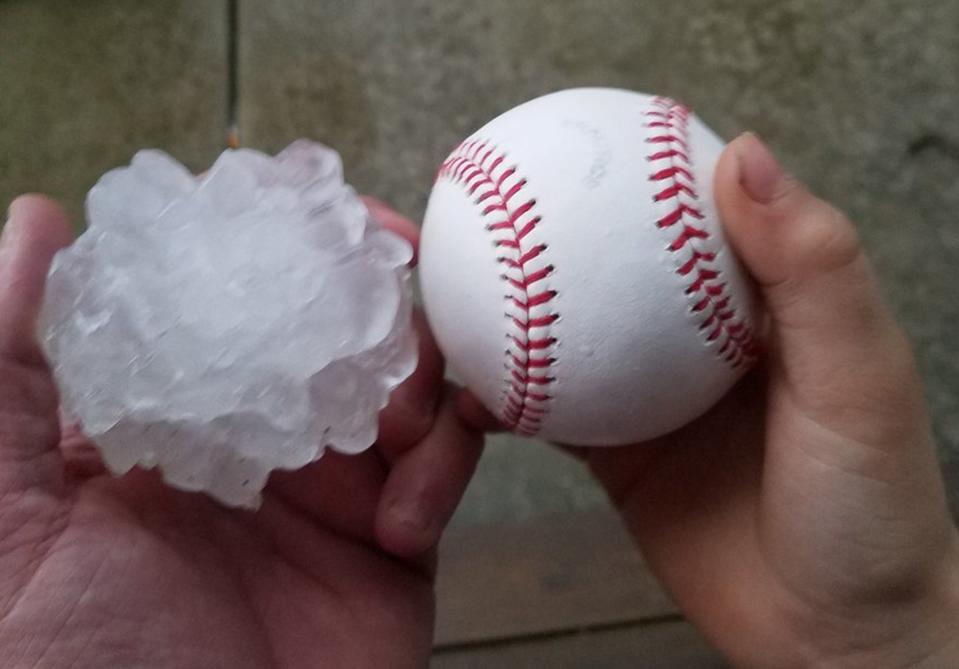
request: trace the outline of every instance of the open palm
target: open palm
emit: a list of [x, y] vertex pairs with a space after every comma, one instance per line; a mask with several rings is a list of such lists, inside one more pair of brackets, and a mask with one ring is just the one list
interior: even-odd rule
[[[171, 490], [153, 473], [137, 470], [118, 480], [105, 474], [93, 448], [76, 432], [58, 425], [56, 390], [32, 334], [45, 273], [54, 252], [70, 240], [61, 212], [49, 201], [30, 196], [13, 204], [0, 255], [0, 664], [5, 667], [312, 667], [316, 666], [399, 667], [426, 665], [432, 640], [434, 547], [479, 457], [481, 436], [464, 428], [455, 417], [442, 385], [442, 361], [419, 318], [421, 366], [396, 394], [381, 420], [381, 439], [373, 449], [354, 457], [331, 454], [301, 471], [273, 475], [259, 512], [225, 509], [204, 496]], [[415, 233], [379, 204], [369, 203], [389, 226], [412, 239]]]

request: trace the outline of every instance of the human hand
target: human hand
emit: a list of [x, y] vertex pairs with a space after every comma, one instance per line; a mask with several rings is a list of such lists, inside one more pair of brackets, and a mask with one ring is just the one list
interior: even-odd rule
[[[273, 474], [258, 513], [224, 508], [204, 496], [168, 489], [154, 472], [136, 470], [118, 480], [106, 475], [94, 449], [76, 432], [59, 428], [56, 391], [33, 332], [46, 274], [52, 255], [72, 240], [63, 214], [55, 204], [38, 196], [26, 196], [13, 203], [0, 247], [0, 664], [4, 667], [403, 667], [426, 666], [431, 649], [435, 547], [480, 457], [482, 436], [458, 421], [443, 381], [443, 363], [419, 313], [416, 318], [421, 347], [418, 371], [395, 391], [381, 417], [379, 441], [372, 449], [356, 457], [331, 453], [300, 471]], [[373, 215], [416, 245], [415, 226], [375, 200], [366, 200]]]
[[715, 191], [729, 240], [760, 287], [769, 319], [766, 361], [712, 411], [680, 431], [635, 447], [579, 450], [615, 501], [651, 566], [688, 616], [738, 667], [959, 667], [959, 538], [949, 516], [915, 363], [905, 338], [884, 305], [876, 281], [848, 219], [783, 173], [771, 154], [754, 135], [744, 135], [727, 148], [717, 169]]
[[[760, 287], [769, 317], [766, 361], [705, 416], [673, 434], [631, 447], [566, 449], [586, 461], [615, 502], [653, 570], [691, 620], [738, 667], [866, 667], [870, 669], [959, 666], [959, 538], [948, 513], [916, 368], [907, 342], [887, 310], [852, 225], [843, 215], [783, 174], [772, 155], [755, 136], [745, 135], [729, 145], [717, 168], [715, 191], [729, 240]], [[490, 428], [496, 421], [467, 393], [459, 402], [459, 413], [471, 424]]]

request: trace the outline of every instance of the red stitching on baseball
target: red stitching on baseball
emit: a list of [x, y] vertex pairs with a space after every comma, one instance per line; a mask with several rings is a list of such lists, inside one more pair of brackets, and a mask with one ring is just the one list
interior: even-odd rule
[[655, 222], [658, 228], [669, 231], [678, 225], [678, 232], [673, 232], [667, 249], [674, 254], [691, 248], [690, 256], [675, 271], [688, 282], [685, 293], [697, 299], [690, 307], [691, 312], [704, 315], [699, 327], [707, 342], [721, 342], [716, 355], [735, 368], [753, 360], [758, 352], [758, 346], [750, 329], [730, 305], [731, 299], [719, 270], [714, 264], [717, 255], [697, 247], [697, 242], [709, 241], [710, 233], [699, 225], [704, 218], [701, 208], [690, 156], [689, 123], [690, 110], [670, 98], [656, 97], [643, 115], [648, 119], [644, 125], [651, 132], [645, 141], [657, 148], [646, 157], [654, 166], [648, 178], [659, 186], [652, 199], [659, 206], [671, 206], [670, 210]]
[[546, 327], [550, 325], [558, 319], [558, 314], [551, 314], [547, 316], [539, 318], [532, 318], [526, 321], [522, 321], [514, 316], [511, 317], [515, 325], [520, 328], [535, 328]]
[[520, 267], [523, 267], [543, 253], [548, 247], [544, 244], [536, 246], [521, 255], [518, 262]]
[[653, 161], [668, 158], [678, 157], [685, 162], [688, 161], [687, 153], [672, 149], [667, 150], [654, 153], [647, 157], [648, 160]]
[[685, 276], [692, 272], [699, 264], [700, 261], [711, 262], [715, 260], [715, 254], [711, 253], [705, 253], [698, 250], [694, 250], [692, 255], [689, 260], [678, 268], [677, 272], [681, 275]]
[[540, 221], [542, 217], [536, 216], [521, 229], [517, 232], [517, 239], [521, 240], [534, 230]]
[[690, 181], [694, 180], [693, 175], [685, 168], [681, 166], [672, 166], [654, 173], [650, 176], [650, 180], [656, 181], [661, 180], [670, 179], [680, 174]]
[[547, 358], [536, 358], [530, 357], [526, 359], [522, 359], [511, 352], [507, 354], [511, 364], [519, 368], [538, 368], [536, 369], [546, 368], [552, 366], [555, 361], [555, 359], [551, 357]]
[[687, 215], [699, 220], [704, 218], [703, 214], [699, 210], [684, 203], [680, 203], [675, 209], [666, 216], [657, 221], [658, 228], [669, 227], [681, 221]]
[[512, 203], [527, 186], [526, 178], [517, 178], [515, 165], [503, 168], [506, 154], [483, 141], [472, 140], [463, 143], [447, 158], [437, 173], [437, 180], [444, 178], [465, 187], [468, 196], [473, 197], [483, 217], [492, 219], [485, 227], [494, 237], [493, 244], [499, 254], [496, 260], [505, 266], [506, 272], [500, 276], [509, 290], [505, 298], [512, 311], [504, 314], [514, 332], [507, 335], [506, 374], [500, 418], [507, 427], [527, 436], [535, 435], [540, 429], [553, 396], [547, 391], [556, 378], [546, 372], [556, 363], [552, 353], [558, 341], [547, 330], [560, 317], [553, 310], [553, 301], [557, 294], [555, 290], [533, 289], [556, 271], [552, 264], [543, 264], [547, 244], [530, 245], [526, 239], [543, 220], [535, 213], [536, 199], [527, 199], [517, 206]]
[[674, 199], [680, 194], [684, 194], [694, 199], [698, 199], [698, 193], [686, 184], [681, 182], [676, 182], [662, 190], [654, 196], [654, 201], [658, 202], [660, 201]]

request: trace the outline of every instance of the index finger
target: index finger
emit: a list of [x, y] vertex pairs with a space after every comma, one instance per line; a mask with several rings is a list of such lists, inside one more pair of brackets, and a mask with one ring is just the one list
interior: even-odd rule
[[417, 336], [418, 354], [417, 366], [413, 374], [392, 392], [388, 405], [380, 412], [379, 431], [377, 446], [381, 454], [391, 463], [421, 440], [431, 429], [437, 413], [437, 408], [443, 388], [444, 362], [428, 328], [425, 317], [418, 308], [413, 315], [413, 321]]
[[387, 229], [405, 239], [413, 246], [414, 256], [410, 264], [411, 268], [416, 266], [418, 253], [420, 232], [418, 227], [408, 218], [397, 212], [384, 202], [372, 196], [364, 195], [360, 197], [372, 216]]

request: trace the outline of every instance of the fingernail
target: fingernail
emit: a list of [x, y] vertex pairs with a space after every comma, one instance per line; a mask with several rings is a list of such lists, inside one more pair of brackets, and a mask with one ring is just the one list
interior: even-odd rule
[[746, 132], [736, 139], [733, 146], [740, 172], [740, 183], [748, 196], [760, 204], [768, 204], [774, 201], [780, 191], [781, 184], [785, 175], [777, 159], [756, 133]]
[[19, 217], [23, 208], [27, 206], [32, 199], [36, 199], [37, 196], [30, 194], [23, 194], [16, 197], [9, 205], [7, 211], [7, 220], [9, 221]]
[[7, 208], [7, 214], [6, 221], [0, 231], [0, 249], [6, 248], [13, 236], [12, 227], [10, 224], [15, 217], [15, 207], [18, 205], [16, 200]]
[[15, 235], [16, 225], [11, 225], [16, 219], [20, 218], [21, 210], [27, 203], [29, 196], [21, 195], [14, 199], [7, 208], [7, 218], [0, 236], [0, 247], [3, 247], [11, 243]]

